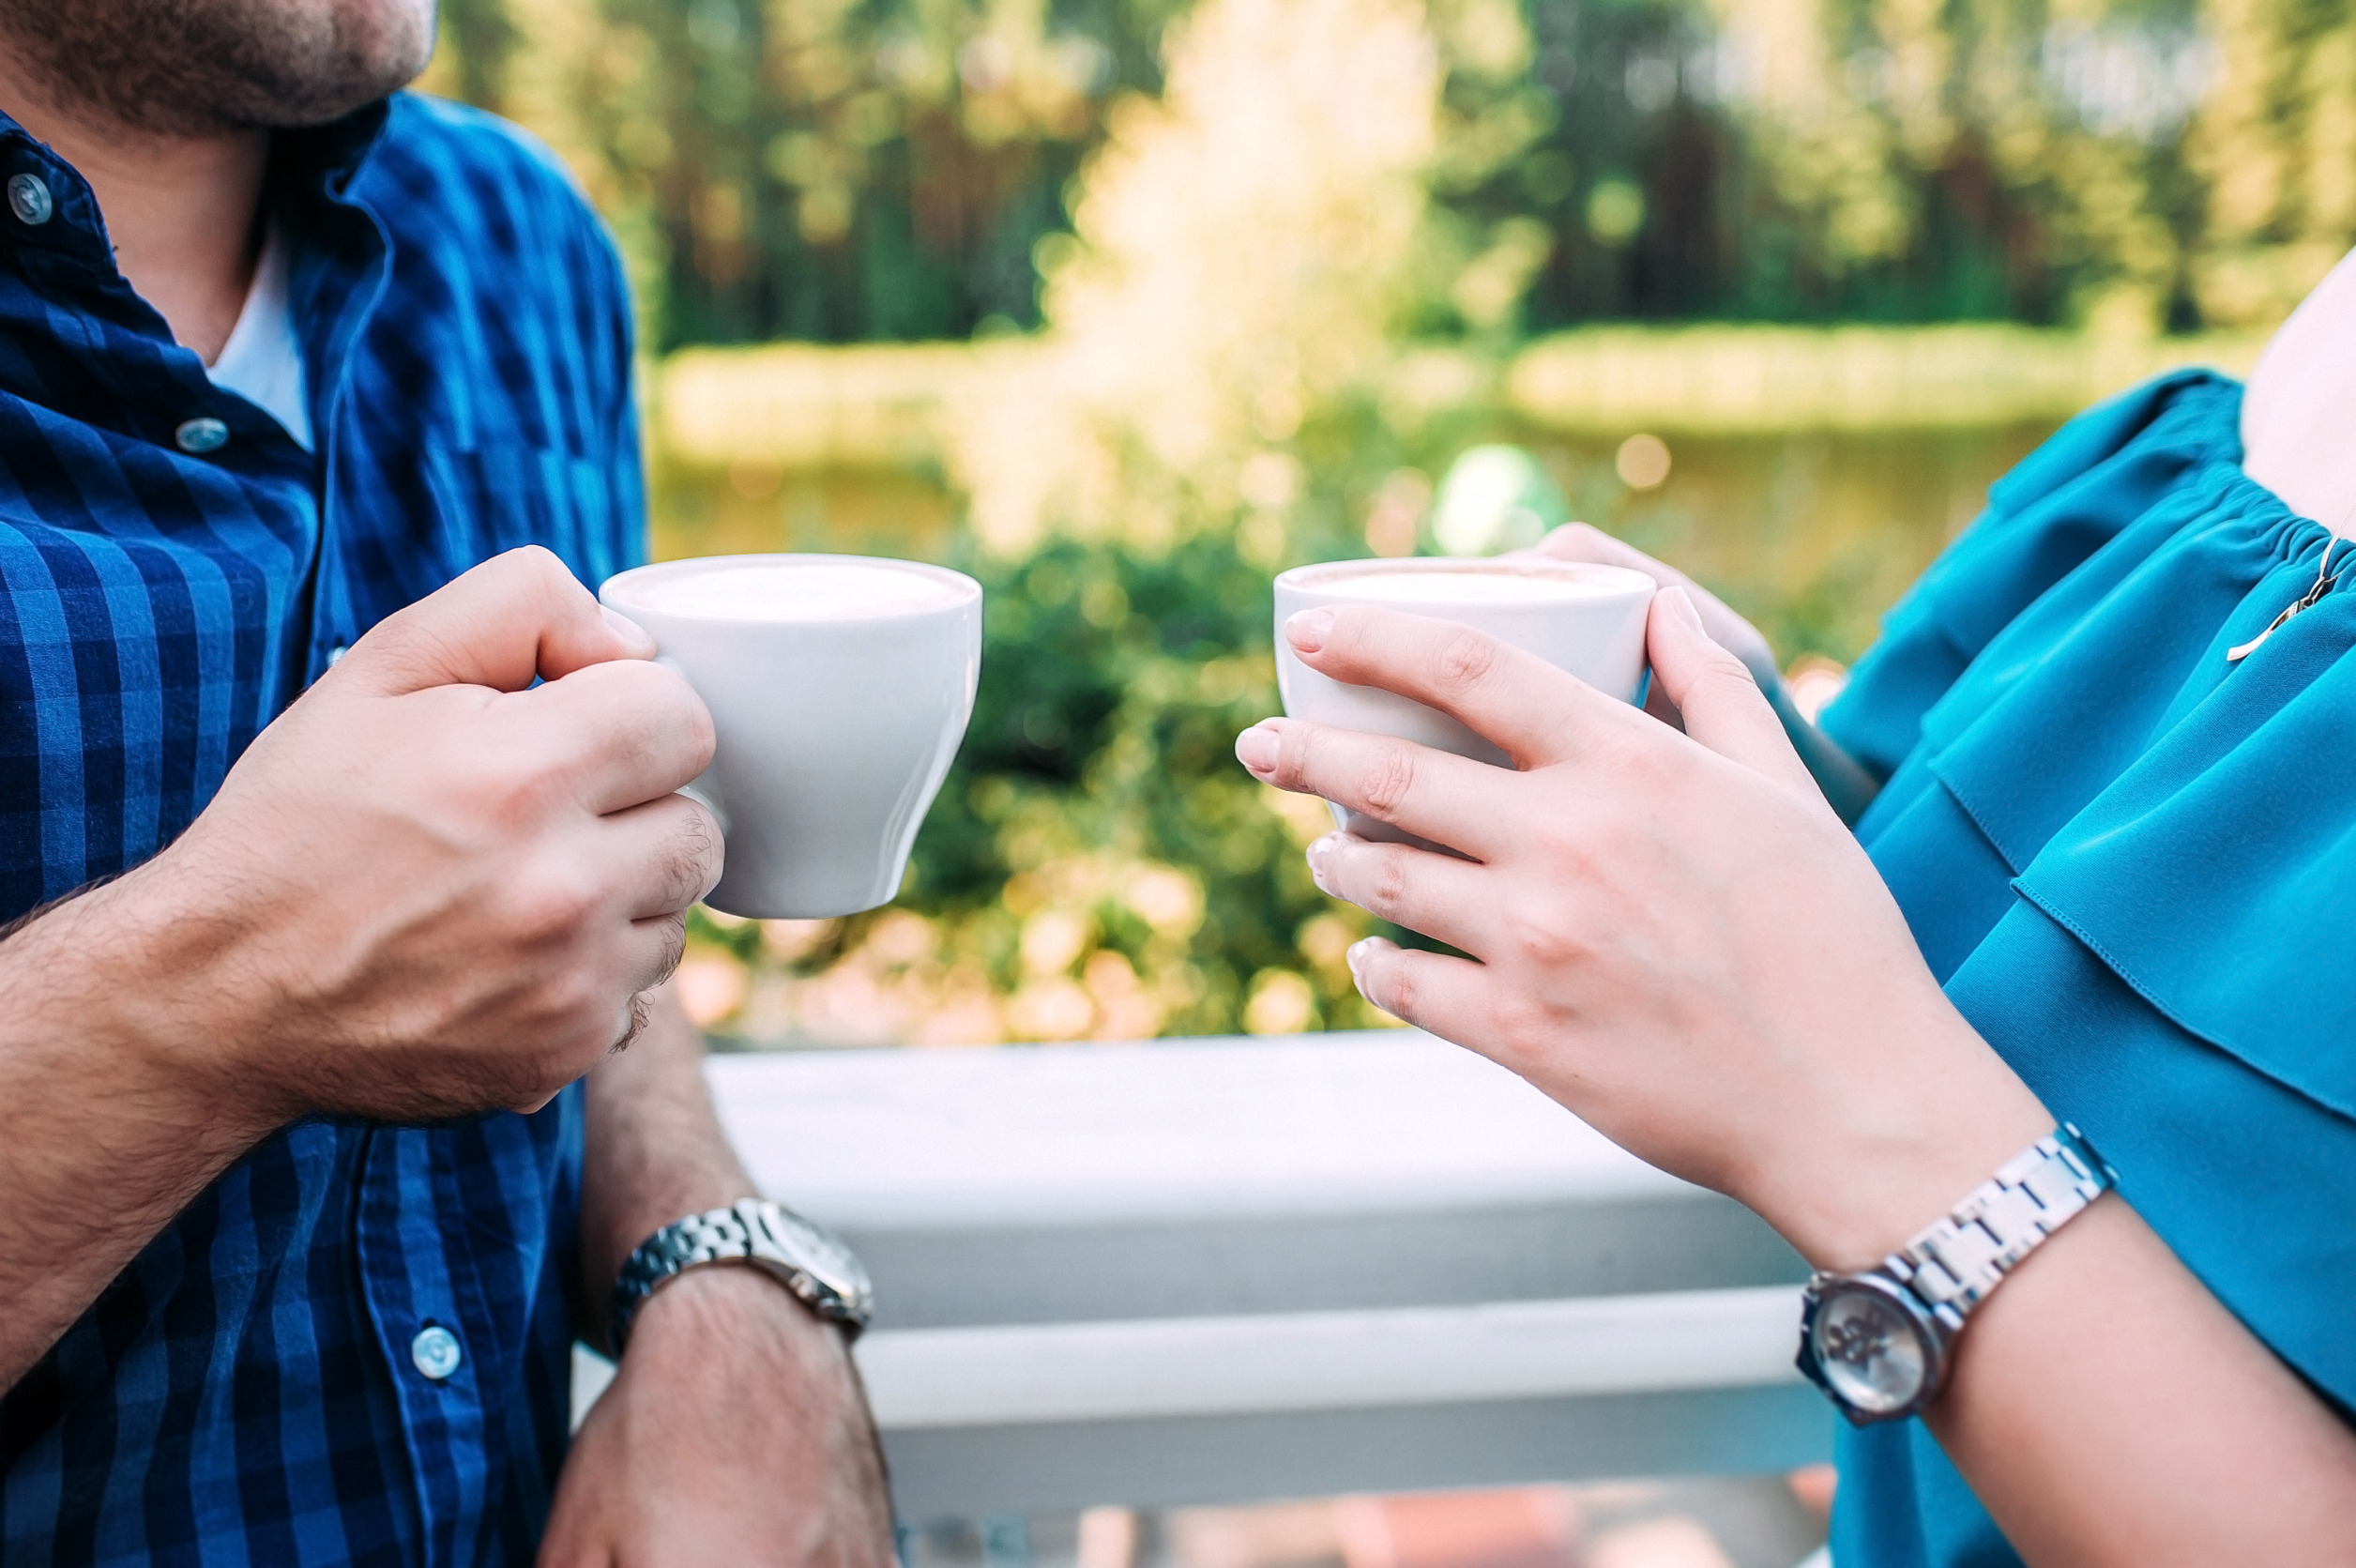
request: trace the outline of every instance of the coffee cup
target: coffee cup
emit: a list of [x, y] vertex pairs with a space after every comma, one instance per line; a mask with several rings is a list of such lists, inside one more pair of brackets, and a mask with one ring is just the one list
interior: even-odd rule
[[685, 790], [712, 809], [726, 840], [723, 875], [706, 901], [724, 913], [754, 918], [819, 918], [850, 914], [887, 904], [900, 889], [916, 834], [960, 744], [974, 704], [981, 647], [981, 587], [965, 574], [920, 563], [846, 556], [780, 554], [692, 558], [633, 569], [605, 581], [600, 601], [646, 629], [710, 709], [717, 738], [712, 764]]
[[[1344, 561], [1295, 568], [1277, 576], [1274, 586], [1278, 684], [1286, 715], [1341, 728], [1392, 736], [1503, 767], [1511, 763], [1499, 749], [1445, 713], [1386, 690], [1338, 682], [1301, 662], [1284, 633], [1284, 623], [1300, 611], [1348, 603], [1369, 603], [1468, 625], [1539, 657], [1619, 700], [1633, 702], [1640, 696], [1646, 673], [1645, 621], [1657, 584], [1647, 574], [1626, 568], [1529, 557], [1469, 559], [1413, 557]], [[1423, 843], [1390, 826], [1336, 806], [1335, 821], [1356, 834], [1384, 842]]]

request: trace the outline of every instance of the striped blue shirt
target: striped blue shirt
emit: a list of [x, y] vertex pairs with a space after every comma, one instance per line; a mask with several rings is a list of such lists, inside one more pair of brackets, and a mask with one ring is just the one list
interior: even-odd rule
[[[152, 856], [192, 820], [254, 734], [369, 626], [494, 553], [530, 541], [552, 548], [588, 584], [638, 560], [643, 513], [625, 285], [610, 240], [549, 155], [486, 115], [404, 95], [326, 129], [277, 137], [266, 200], [285, 241], [316, 456], [260, 409], [219, 387], [116, 270], [90, 188], [69, 166], [0, 114], [0, 917], [13, 915]], [[577, 1086], [539, 1113], [416, 1128], [312, 1119], [272, 1136], [221, 1177], [140, 1255], [0, 1405], [0, 1560], [7, 1563], [467, 1564], [527, 1560], [545, 1518], [565, 1442], [583, 1127]]]

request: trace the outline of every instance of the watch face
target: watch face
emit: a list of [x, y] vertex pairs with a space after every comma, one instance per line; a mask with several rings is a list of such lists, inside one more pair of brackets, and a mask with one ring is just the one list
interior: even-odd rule
[[847, 1303], [864, 1310], [873, 1288], [870, 1280], [859, 1259], [837, 1237], [801, 1217], [785, 1210], [768, 1217], [768, 1229], [792, 1262]]
[[1854, 1281], [1832, 1286], [1818, 1305], [1811, 1332], [1820, 1370], [1839, 1399], [1864, 1415], [1889, 1415], [1903, 1411], [1919, 1399], [1930, 1380], [1934, 1351], [1918, 1318], [1890, 1296]]

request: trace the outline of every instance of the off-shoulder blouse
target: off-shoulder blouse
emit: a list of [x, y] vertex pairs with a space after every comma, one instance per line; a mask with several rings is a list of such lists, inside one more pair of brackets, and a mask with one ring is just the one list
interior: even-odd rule
[[[2238, 1317], [2347, 1417], [2356, 1407], [2356, 551], [2242, 473], [2237, 382], [2191, 371], [2160, 379], [2080, 416], [1991, 489], [1989, 506], [1895, 608], [1823, 724], [1888, 783], [1857, 827], [1950, 997], [2059, 1117], [2076, 1122], [2120, 1174], [2122, 1194]], [[1976, 1568], [2018, 1560], [1926, 1431], [1912, 1422], [1842, 1434], [1832, 1556], [1841, 1568]], [[2237, 663], [2227, 658], [2315, 586], [2329, 547], [2348, 576]]]

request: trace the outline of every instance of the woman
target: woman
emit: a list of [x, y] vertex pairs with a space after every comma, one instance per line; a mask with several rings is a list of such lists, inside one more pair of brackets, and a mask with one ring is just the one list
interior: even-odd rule
[[[1844, 1430], [1832, 1556], [1844, 1568], [2000, 1563], [2356, 1563], [2356, 254], [2279, 331], [2246, 388], [2207, 372], [2170, 375], [2081, 416], [1992, 489], [1989, 510], [1899, 604], [1817, 731], [1789, 710], [1760, 635], [1680, 575], [1585, 527], [1548, 540], [1549, 555], [1639, 565], [1664, 582], [1648, 625], [1654, 680], [1684, 735], [1465, 629], [1364, 606], [1303, 614], [1284, 631], [1304, 660], [1336, 678], [1391, 689], [1453, 712], [1516, 759], [1507, 771], [1377, 738], [1272, 719], [1239, 738], [1239, 756], [1258, 778], [1352, 806], [1467, 853], [1467, 860], [1334, 834], [1309, 850], [1320, 886], [1478, 960], [1360, 943], [1351, 967], [1370, 1001], [1504, 1063], [1637, 1154], [1754, 1207], [1826, 1276], [1892, 1280], [1877, 1267], [2063, 1121], [2087, 1138], [2049, 1167], [2091, 1173], [2053, 1226], [1947, 1335], [1945, 1376], [1905, 1359], [1905, 1335], [1817, 1332], [1818, 1372], [1889, 1372], [1923, 1416]], [[1852, 1375], [1847, 1408], [1877, 1414]]]

